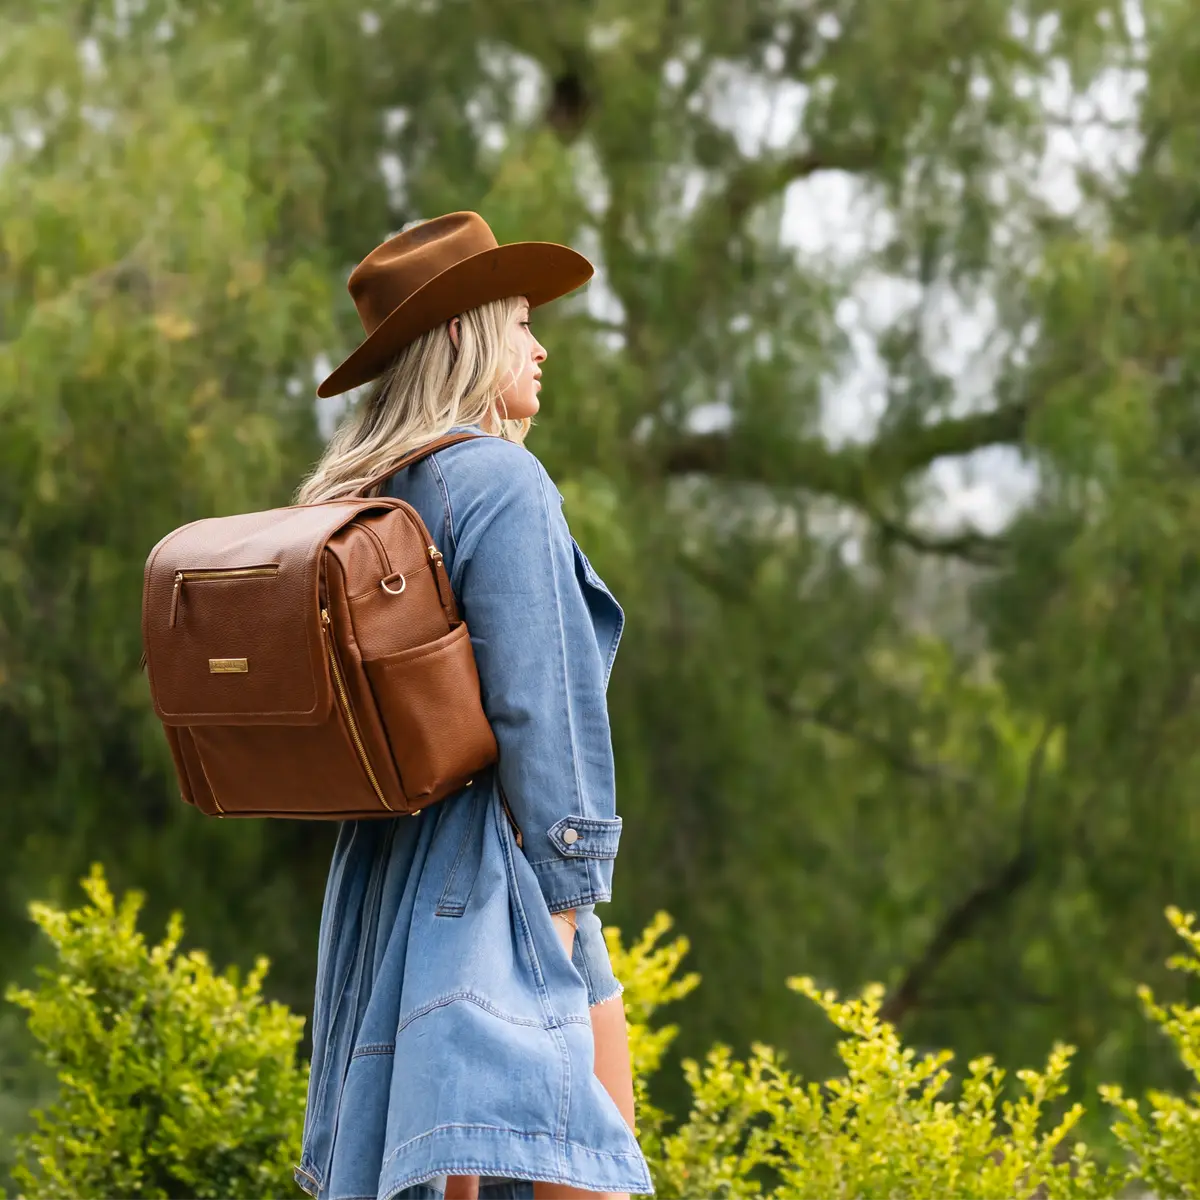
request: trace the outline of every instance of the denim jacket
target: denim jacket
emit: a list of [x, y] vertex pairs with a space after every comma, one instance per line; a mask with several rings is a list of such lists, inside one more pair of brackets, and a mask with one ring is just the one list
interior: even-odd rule
[[[621, 609], [570, 535], [555, 485], [531, 452], [499, 438], [483, 437], [445, 448], [393, 477], [387, 490], [415, 506], [442, 552], [475, 649], [484, 706], [499, 745], [498, 765], [419, 817], [343, 823], [339, 831], [327, 884], [319, 941], [311, 1074], [298, 1182], [318, 1200], [408, 1200], [440, 1194], [446, 1174], [480, 1174], [485, 1196], [532, 1196], [530, 1180], [543, 1179], [600, 1192], [651, 1192], [646, 1160], [611, 1098], [595, 1077], [589, 1007], [617, 991], [594, 905], [609, 900], [622, 823], [615, 809], [613, 761], [605, 694], [623, 623]], [[572, 955], [565, 954], [551, 912], [577, 910], [578, 930]]]

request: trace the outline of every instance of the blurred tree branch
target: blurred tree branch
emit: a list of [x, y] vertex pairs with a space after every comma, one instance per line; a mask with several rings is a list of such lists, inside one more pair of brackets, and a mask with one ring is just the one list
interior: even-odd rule
[[1016, 850], [995, 872], [972, 890], [946, 914], [927, 947], [880, 1008], [880, 1019], [897, 1024], [922, 1001], [927, 984], [957, 946], [975, 933], [981, 922], [1003, 910], [1035, 876], [1039, 859], [1033, 840], [1033, 808], [1053, 725], [1047, 722], [1029, 760], [1018, 823], [1018, 842]]
[[885, 150], [885, 141], [878, 136], [860, 142], [839, 146], [817, 146], [805, 152], [774, 158], [765, 157], [744, 161], [729, 176], [723, 189], [711, 202], [711, 207], [724, 211], [729, 227], [737, 226], [753, 208], [774, 196], [792, 183], [824, 171], [861, 172], [876, 164]]
[[1035, 858], [1031, 847], [1023, 846], [989, 878], [975, 888], [946, 914], [926, 949], [906, 973], [901, 982], [880, 1008], [880, 1018], [896, 1025], [921, 1002], [925, 985], [954, 949], [971, 935], [982, 921], [1002, 910], [1015, 894], [1033, 878], [1035, 871]]
[[1001, 536], [984, 534], [972, 529], [964, 529], [958, 533], [939, 536], [923, 534], [873, 508], [868, 513], [884, 545], [899, 543], [919, 553], [959, 559], [980, 566], [997, 566], [1002, 564], [1008, 551], [1008, 540]]
[[1022, 403], [1006, 407], [887, 432], [869, 445], [834, 449], [822, 438], [775, 437], [765, 450], [762, 440], [740, 440], [735, 431], [682, 435], [667, 447], [660, 460], [665, 475], [702, 474], [717, 478], [774, 485], [792, 485], [833, 496], [871, 512], [875, 491], [896, 484], [942, 457], [961, 456], [992, 445], [1020, 443], [1028, 410]]
[[827, 701], [814, 707], [799, 704], [774, 690], [767, 693], [768, 702], [775, 711], [805, 723], [814, 725], [859, 744], [870, 750], [896, 771], [913, 778], [961, 789], [970, 789], [974, 786], [971, 780], [950, 770], [941, 764], [924, 762], [911, 755], [906, 748], [888, 739], [831, 714]]

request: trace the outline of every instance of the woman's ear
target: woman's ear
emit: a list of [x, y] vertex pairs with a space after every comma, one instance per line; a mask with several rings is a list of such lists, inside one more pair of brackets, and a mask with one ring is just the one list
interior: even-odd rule
[[447, 327], [448, 335], [455, 350], [459, 349], [461, 330], [461, 317], [455, 316], [448, 322]]

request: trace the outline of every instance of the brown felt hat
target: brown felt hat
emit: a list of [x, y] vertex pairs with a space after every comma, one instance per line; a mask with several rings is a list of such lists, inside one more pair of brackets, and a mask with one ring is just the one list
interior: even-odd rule
[[486, 303], [518, 295], [527, 296], [531, 308], [560, 297], [588, 281], [594, 268], [585, 257], [565, 246], [544, 242], [522, 242], [500, 245], [484, 219], [474, 212], [459, 212], [427, 220], [389, 239], [370, 253], [352, 272], [347, 282], [367, 338], [318, 386], [317, 395], [327, 397], [343, 393], [378, 376], [402, 348], [429, 330], [463, 312]]

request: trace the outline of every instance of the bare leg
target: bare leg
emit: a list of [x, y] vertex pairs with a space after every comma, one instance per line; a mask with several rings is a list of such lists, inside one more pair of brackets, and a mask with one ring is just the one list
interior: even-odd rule
[[448, 1175], [445, 1196], [445, 1200], [478, 1200], [479, 1188], [479, 1175]]
[[623, 996], [618, 994], [590, 1008], [595, 1050], [594, 1073], [612, 1097], [628, 1126], [633, 1130], [635, 1122], [634, 1090]]

